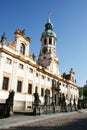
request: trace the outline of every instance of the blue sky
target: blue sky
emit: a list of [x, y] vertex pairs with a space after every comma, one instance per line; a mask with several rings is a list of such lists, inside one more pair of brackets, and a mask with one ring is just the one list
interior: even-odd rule
[[40, 39], [41, 35], [44, 30], [44, 26], [47, 21], [48, 13], [49, 10], [51, 14], [51, 20], [54, 26], [54, 31], [57, 35], [57, 53], [59, 60], [60, 64], [59, 68], [61, 73], [65, 72], [68, 73], [72, 67], [75, 72], [77, 83], [78, 86], [82, 86], [84, 85], [87, 78], [86, 74], [87, 70], [87, 20], [87, 0], [0, 0], [0, 36], [5, 32], [6, 32], [7, 38], [7, 43], [13, 41], [14, 41], [14, 33], [16, 29], [26, 29], [25, 34], [31, 38], [31, 42], [30, 51], [32, 53], [34, 52], [38, 59], [38, 55], [40, 50], [41, 44]]

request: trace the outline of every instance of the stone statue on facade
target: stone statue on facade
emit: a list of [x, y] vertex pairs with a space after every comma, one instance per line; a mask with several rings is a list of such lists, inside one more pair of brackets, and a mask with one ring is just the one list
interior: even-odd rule
[[4, 44], [6, 43], [6, 38], [7, 40], [6, 35], [4, 32], [3, 35], [1, 37], [1, 43], [5, 43]]
[[40, 102], [39, 96], [37, 92], [37, 90], [34, 94], [34, 103], [37, 107], [41, 101]]
[[33, 111], [34, 115], [35, 115], [39, 114], [40, 116], [40, 106], [41, 100], [40, 102], [39, 96], [37, 92], [37, 90], [34, 94], [34, 110]]
[[22, 35], [25, 36], [25, 29], [22, 30]]
[[62, 94], [61, 95], [59, 99], [59, 103], [61, 107], [61, 111], [67, 111], [66, 106], [66, 101], [64, 93]]
[[72, 111], [72, 99], [70, 97], [70, 111]]
[[5, 117], [9, 117], [9, 116], [13, 115], [13, 108], [14, 96], [15, 92], [13, 90], [9, 92], [9, 95], [7, 99], [6, 98], [5, 109], [4, 113]]
[[49, 101], [50, 97], [50, 90], [46, 89], [45, 92], [45, 100], [44, 104], [47, 105], [51, 104], [50, 103], [50, 99]]
[[48, 105], [48, 92], [46, 88], [45, 93], [45, 103], [43, 104]]
[[36, 57], [34, 53], [33, 54], [32, 56], [33, 58], [34, 61]]
[[74, 109], [77, 110], [76, 105], [76, 101], [75, 96], [73, 101]]

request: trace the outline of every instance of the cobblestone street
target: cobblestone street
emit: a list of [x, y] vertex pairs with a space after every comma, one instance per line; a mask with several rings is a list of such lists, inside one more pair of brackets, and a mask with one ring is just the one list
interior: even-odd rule
[[44, 120], [31, 123], [23, 125], [23, 126], [16, 127], [8, 129], [9, 130], [55, 130], [53, 129], [58, 130], [87, 130], [87, 113], [77, 112], [79, 113], [75, 113], [71, 115], [72, 114], [68, 115], [64, 115], [60, 117], [50, 118], [49, 120], [49, 118]]

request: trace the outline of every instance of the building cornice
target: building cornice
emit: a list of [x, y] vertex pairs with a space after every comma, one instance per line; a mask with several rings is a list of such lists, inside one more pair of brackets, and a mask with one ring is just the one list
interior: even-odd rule
[[[25, 56], [20, 55], [17, 52], [16, 53], [13, 53], [7, 50], [5, 48], [0, 48], [0, 52], [3, 52], [23, 62], [33, 66], [33, 67], [35, 67], [35, 65], [36, 64], [35, 61], [32, 61], [31, 63], [30, 59], [27, 57], [27, 59], [25, 59]], [[32, 63], [33, 62], [33, 63]]]
[[[21, 61], [32, 66], [33, 67], [35, 67], [37, 71], [38, 71], [49, 76], [49, 77], [53, 77], [52, 78], [61, 82], [63, 82], [67, 84], [67, 85], [71, 85], [75, 87], [76, 87], [78, 86], [74, 83], [70, 81], [65, 79], [61, 76], [55, 75], [49, 72], [44, 68], [43, 67], [38, 65], [36, 62], [37, 61], [32, 61], [27, 57], [20, 55], [16, 53], [13, 53], [7, 50], [6, 48], [2, 47], [1, 49], [0, 47], [0, 52], [3, 52]], [[26, 58], [26, 59], [25, 60], [25, 58]]]

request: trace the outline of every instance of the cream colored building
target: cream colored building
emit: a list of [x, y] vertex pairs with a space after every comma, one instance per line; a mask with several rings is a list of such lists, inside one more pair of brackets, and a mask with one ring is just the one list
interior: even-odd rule
[[2, 37], [1, 36], [0, 49], [0, 103], [4, 103], [7, 98], [9, 93], [9, 91], [14, 90], [15, 94], [14, 99], [14, 110], [24, 110], [28, 109], [28, 105], [32, 107], [33, 100], [34, 102], [34, 98], [33, 94], [35, 93], [35, 90], [37, 90], [39, 97], [41, 101], [41, 104], [44, 104], [45, 100], [45, 94], [47, 89], [49, 93], [48, 105], [52, 103], [52, 97], [54, 97], [55, 103], [57, 105], [58, 105], [59, 97], [60, 93], [65, 95], [67, 103], [67, 105], [70, 101], [71, 98], [73, 103], [74, 97], [77, 104], [78, 100], [78, 89], [76, 83], [75, 77], [75, 73], [74, 73], [72, 68], [69, 73], [70, 74], [60, 74], [59, 69], [59, 63], [58, 58], [56, 52], [56, 39], [57, 41], [56, 35], [53, 30], [53, 25], [50, 20], [49, 16], [47, 22], [45, 25], [45, 31], [42, 33], [41, 38], [41, 48], [38, 60], [36, 60], [34, 55], [30, 54], [30, 49], [31, 39], [25, 35], [25, 34], [24, 30], [16, 30], [14, 34], [15, 34], [15, 41], [8, 44], [6, 44], [6, 38], [4, 33]]

